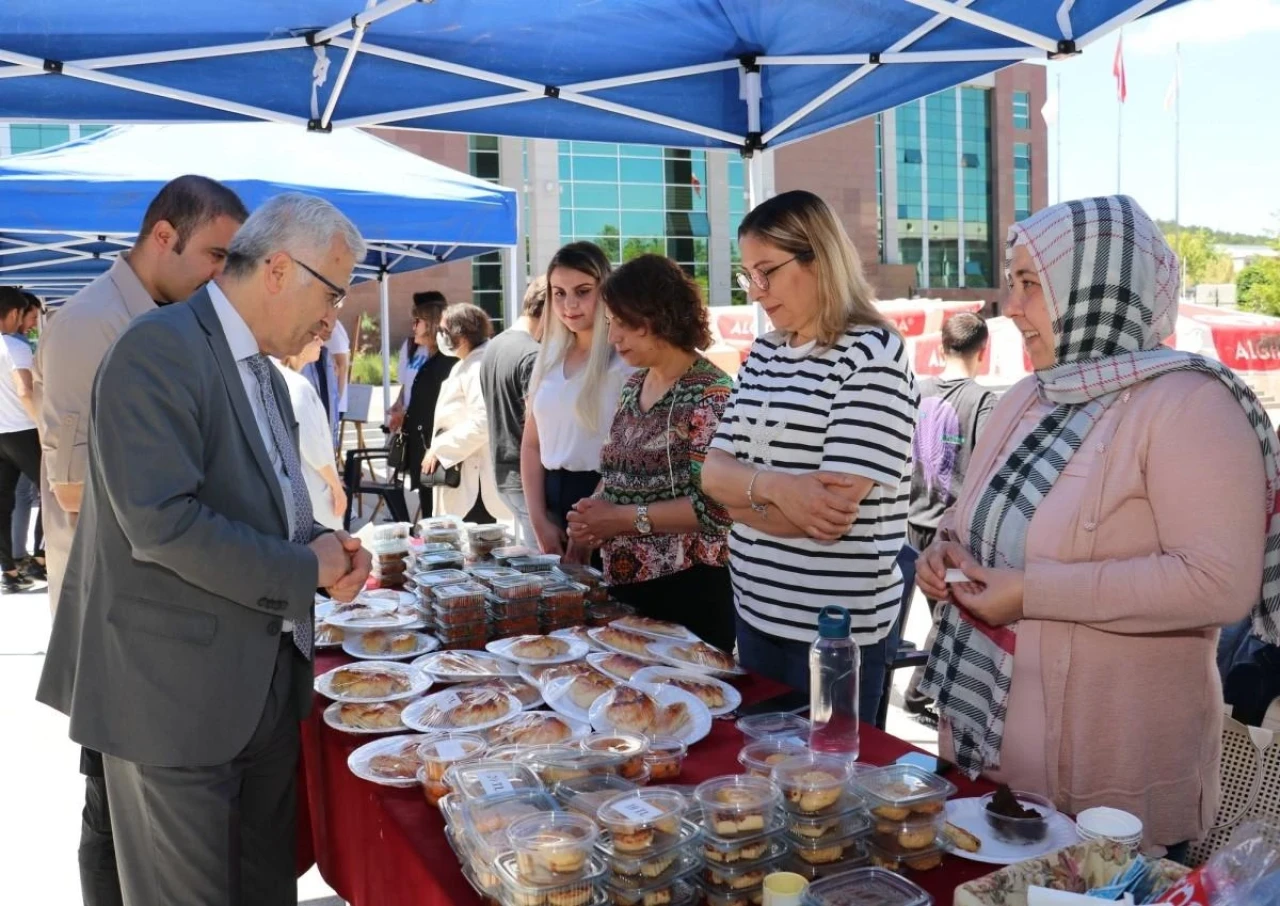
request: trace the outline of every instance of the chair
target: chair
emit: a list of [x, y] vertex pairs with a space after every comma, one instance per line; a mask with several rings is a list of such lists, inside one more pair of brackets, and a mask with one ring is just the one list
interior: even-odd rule
[[391, 473], [386, 481], [380, 481], [375, 478], [364, 478], [365, 465], [373, 475], [373, 462], [386, 462], [388, 455], [386, 448], [347, 451], [343, 474], [343, 483], [347, 493], [346, 511], [344, 515], [344, 528], [350, 530], [353, 502], [363, 494], [375, 495], [379, 502], [369, 520], [375, 519], [379, 508], [384, 502], [394, 522], [410, 522], [408, 506], [401, 475], [397, 472]]
[[894, 672], [900, 669], [922, 666], [927, 663], [929, 652], [919, 648], [913, 643], [902, 639], [902, 632], [905, 627], [915, 591], [916, 562], [920, 553], [910, 545], [904, 545], [897, 558], [897, 564], [904, 580], [904, 586], [899, 616], [894, 628], [891, 632], [891, 638], [896, 639], [896, 650], [891, 654], [886, 668], [879, 708], [875, 720], [875, 725], [883, 730], [886, 725]]

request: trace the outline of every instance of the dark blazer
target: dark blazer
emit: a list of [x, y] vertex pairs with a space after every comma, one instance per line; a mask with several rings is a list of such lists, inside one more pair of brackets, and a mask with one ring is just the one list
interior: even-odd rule
[[438, 353], [429, 359], [416, 374], [404, 423], [407, 442], [406, 472], [413, 487], [419, 487], [421, 466], [434, 432], [434, 416], [442, 385], [459, 359]]
[[[128, 761], [165, 766], [194, 766], [227, 763], [245, 747], [261, 716], [280, 643], [282, 620], [311, 621], [319, 565], [308, 548], [289, 542], [285, 501], [209, 293], [202, 289], [189, 303], [164, 307], [133, 321], [106, 355], [94, 382], [88, 471], [83, 503], [37, 697], [70, 717], [72, 740]], [[273, 387], [286, 424], [297, 428], [286, 386], [273, 367]], [[295, 701], [301, 713], [310, 702], [310, 678], [301, 670]]]

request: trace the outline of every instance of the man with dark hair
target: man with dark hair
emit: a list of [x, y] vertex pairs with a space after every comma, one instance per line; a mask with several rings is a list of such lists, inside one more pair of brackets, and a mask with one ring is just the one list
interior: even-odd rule
[[[989, 332], [986, 322], [975, 314], [962, 313], [951, 316], [942, 326], [941, 341], [944, 369], [938, 377], [918, 380], [921, 400], [913, 443], [914, 466], [907, 529], [908, 542], [920, 552], [933, 543], [943, 513], [954, 504], [962, 488], [970, 459], [983, 425], [996, 403], [996, 395], [975, 381], [988, 354]], [[926, 724], [937, 725], [931, 700], [918, 692], [923, 670], [915, 669], [904, 697], [905, 709]], [[932, 615], [937, 601], [927, 599]], [[924, 650], [932, 647], [932, 630]]]
[[25, 339], [17, 335], [30, 303], [21, 291], [12, 287], [0, 287], [0, 419], [0, 572], [0, 591], [6, 594], [20, 592], [30, 588], [33, 583], [18, 567], [14, 554], [12, 534], [13, 515], [19, 478], [24, 475], [33, 482], [39, 483], [41, 453], [36, 424], [36, 411], [32, 396], [32, 351]]
[[[23, 576], [36, 581], [45, 581], [47, 577], [45, 563], [42, 516], [40, 512], [39, 480], [33, 481], [24, 474], [19, 477], [16, 489], [11, 531], [13, 556]], [[34, 351], [34, 345], [28, 336], [37, 328], [43, 307], [39, 298], [28, 292], [22, 292], [27, 304], [24, 315], [13, 335], [24, 342]], [[28, 538], [31, 528], [31, 515], [35, 512], [34, 548], [28, 549]]]
[[489, 444], [499, 496], [513, 514], [518, 543], [537, 547], [524, 494], [520, 471], [520, 454], [529, 384], [540, 343], [547, 292], [546, 276], [539, 276], [526, 288], [521, 315], [516, 322], [488, 343], [480, 371], [481, 386], [489, 421]]
[[[204, 177], [187, 175], [167, 183], [148, 206], [134, 248], [120, 255], [111, 268], [67, 301], [45, 327], [35, 356], [34, 385], [43, 455], [42, 510], [45, 533], [50, 606], [55, 613], [79, 512], [87, 467], [91, 391], [97, 369], [111, 345], [132, 320], [161, 306], [187, 299], [222, 270], [233, 235], [248, 215], [243, 203], [229, 188]], [[89, 905], [122, 903], [100, 754], [84, 748], [80, 764], [87, 781], [79, 859], [84, 902]]]

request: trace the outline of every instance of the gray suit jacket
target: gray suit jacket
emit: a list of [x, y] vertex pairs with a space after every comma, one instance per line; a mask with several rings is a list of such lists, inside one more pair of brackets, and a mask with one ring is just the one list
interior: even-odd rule
[[[70, 737], [87, 747], [133, 762], [167, 766], [201, 766], [228, 762], [245, 747], [261, 716], [279, 646], [282, 620], [311, 620], [318, 570], [317, 559], [306, 547], [289, 542], [285, 502], [208, 291], [201, 290], [188, 304], [168, 306], [135, 319], [107, 354], [95, 380], [85, 496], [37, 698], [71, 717]], [[296, 426], [285, 383], [272, 368], [274, 391], [287, 424]], [[310, 702], [310, 677], [300, 670], [295, 695], [300, 715]]]

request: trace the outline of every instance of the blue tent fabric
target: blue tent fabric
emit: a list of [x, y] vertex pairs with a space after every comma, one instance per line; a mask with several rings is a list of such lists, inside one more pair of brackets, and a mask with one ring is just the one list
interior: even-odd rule
[[[0, 6], [0, 119], [108, 123], [270, 119], [300, 125], [323, 125], [326, 103], [342, 82], [330, 125], [385, 125], [482, 134], [708, 147], [756, 147], [755, 133], [773, 147], [818, 133], [1024, 60], [1077, 51], [1133, 18], [1176, 5], [1183, 0], [960, 0], [541, 0], [433, 0], [383, 0], [367, 10], [364, 0], [187, 0], [132, 0], [127, 4], [82, 0], [8, 0]], [[713, 71], [602, 86], [583, 83], [718, 64]], [[759, 129], [751, 129], [747, 86], [759, 65]], [[843, 90], [792, 123], [791, 117], [834, 86]], [[882, 56], [854, 61], [813, 58], [854, 54]], [[344, 83], [339, 70], [360, 42]], [[966, 10], [984, 18], [965, 22]]]
[[57, 296], [84, 284], [110, 266], [109, 257], [131, 245], [148, 203], [166, 181], [189, 172], [219, 180], [235, 190], [251, 210], [273, 195], [292, 190], [326, 197], [344, 212], [372, 245], [368, 256], [357, 270], [356, 279], [412, 270], [515, 245], [518, 223], [516, 192], [453, 170], [357, 129], [318, 134], [273, 122], [118, 127], [50, 149], [0, 159], [0, 284], [28, 286], [44, 295]]

